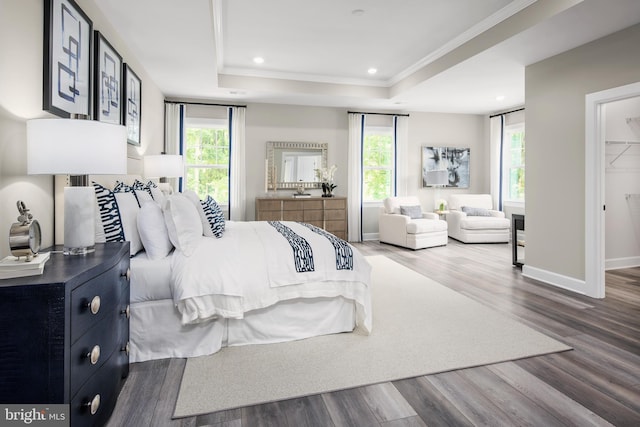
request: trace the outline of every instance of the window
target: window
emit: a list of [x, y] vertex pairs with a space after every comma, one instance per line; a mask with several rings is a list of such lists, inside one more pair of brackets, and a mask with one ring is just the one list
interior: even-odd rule
[[201, 200], [210, 195], [221, 205], [228, 205], [229, 199], [229, 163], [230, 157], [229, 132], [226, 120], [208, 119], [189, 119], [185, 120], [185, 139], [183, 152], [185, 157], [186, 170], [185, 177], [185, 188], [196, 192]]
[[524, 124], [520, 123], [515, 125], [505, 126], [504, 131], [503, 154], [503, 200], [507, 202], [525, 202], [525, 133]]
[[367, 127], [364, 132], [363, 153], [363, 201], [368, 202], [377, 201], [381, 201], [385, 198], [394, 195], [395, 181], [395, 151], [392, 127]]

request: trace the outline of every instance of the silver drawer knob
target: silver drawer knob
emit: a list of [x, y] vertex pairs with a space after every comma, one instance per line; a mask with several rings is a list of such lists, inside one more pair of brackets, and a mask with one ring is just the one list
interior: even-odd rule
[[94, 365], [99, 361], [100, 355], [100, 345], [96, 345], [92, 348], [91, 352], [87, 353], [86, 356], [90, 361], [91, 364]]
[[126, 318], [129, 319], [130, 317], [130, 305], [127, 305], [126, 308], [120, 311], [121, 314], [125, 314]]
[[121, 348], [121, 351], [123, 351], [128, 355], [129, 355], [130, 349], [130, 343], [128, 340], [124, 347]]
[[130, 277], [131, 273], [130, 268], [127, 268], [126, 272], [121, 274], [121, 276], [126, 278], [128, 282], [130, 279]]
[[100, 404], [100, 394], [96, 394], [92, 400], [84, 404], [84, 406], [87, 406], [90, 410], [91, 415], [95, 415], [97, 412], [99, 408]]
[[101, 301], [100, 296], [94, 296], [90, 302], [90, 303], [86, 305], [90, 308], [91, 313], [95, 315], [99, 312], [100, 308]]

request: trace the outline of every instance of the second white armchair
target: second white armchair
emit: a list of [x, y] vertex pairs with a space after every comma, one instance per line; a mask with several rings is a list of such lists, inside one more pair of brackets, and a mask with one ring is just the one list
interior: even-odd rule
[[509, 243], [510, 231], [510, 221], [505, 216], [504, 212], [493, 209], [492, 197], [488, 194], [457, 194], [450, 196], [448, 206], [449, 212], [446, 216], [449, 236], [464, 243]]

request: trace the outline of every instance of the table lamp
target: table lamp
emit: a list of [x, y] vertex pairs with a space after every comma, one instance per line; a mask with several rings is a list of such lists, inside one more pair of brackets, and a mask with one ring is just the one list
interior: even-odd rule
[[167, 178], [176, 178], [184, 176], [184, 169], [183, 156], [177, 155], [160, 154], [158, 155], [147, 155], [143, 157], [144, 171], [145, 178], [159, 178], [159, 182], [167, 187], [169, 194], [171, 189], [167, 181]]
[[27, 121], [27, 174], [70, 175], [70, 186], [64, 188], [64, 235], [63, 252], [67, 255], [83, 255], [95, 251], [95, 226], [96, 204], [94, 187], [90, 185], [88, 174], [127, 174], [127, 133], [125, 127], [91, 120], [69, 119], [36, 119]]

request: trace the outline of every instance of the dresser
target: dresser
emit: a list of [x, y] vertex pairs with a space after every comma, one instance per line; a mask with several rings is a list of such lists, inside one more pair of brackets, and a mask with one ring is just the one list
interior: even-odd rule
[[305, 222], [320, 227], [342, 239], [347, 239], [347, 199], [344, 197], [326, 197], [295, 198], [291, 197], [281, 198], [271, 197], [273, 198], [256, 198], [256, 208], [255, 217], [257, 221], [288, 221]]
[[0, 397], [0, 402], [8, 404], [69, 404], [71, 426], [99, 426], [105, 424], [112, 412], [129, 368], [129, 242], [98, 244], [94, 253], [83, 256], [65, 256], [60, 253], [52, 253], [42, 275], [0, 280]]

